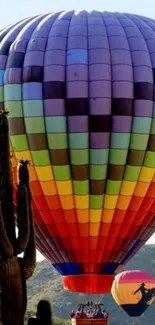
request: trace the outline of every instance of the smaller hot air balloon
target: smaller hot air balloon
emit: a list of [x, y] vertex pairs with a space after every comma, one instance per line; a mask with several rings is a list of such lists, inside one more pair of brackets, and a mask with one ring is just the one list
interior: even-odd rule
[[126, 271], [116, 275], [115, 279], [112, 286], [111, 292], [113, 297], [117, 304], [121, 306], [128, 315], [132, 317], [136, 317], [141, 316], [150, 305], [151, 305], [155, 298], [155, 278], [151, 275], [145, 272], [138, 270], [133, 270], [129, 271]]

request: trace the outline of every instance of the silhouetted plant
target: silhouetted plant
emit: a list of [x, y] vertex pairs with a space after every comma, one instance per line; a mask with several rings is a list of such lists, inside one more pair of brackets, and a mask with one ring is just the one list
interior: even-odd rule
[[[0, 280], [2, 289], [1, 304], [1, 316], [3, 325], [24, 325], [24, 316], [26, 309], [27, 300], [26, 287], [26, 280], [33, 274], [36, 263], [36, 251], [34, 227], [31, 205], [31, 194], [29, 184], [28, 161], [20, 160], [18, 167], [17, 211], [16, 220], [18, 228], [18, 236], [16, 239], [15, 226], [15, 220], [13, 198], [13, 184], [9, 145], [9, 131], [7, 113], [3, 111], [4, 112], [0, 112]], [[19, 253], [23, 253], [23, 257], [18, 257]]]

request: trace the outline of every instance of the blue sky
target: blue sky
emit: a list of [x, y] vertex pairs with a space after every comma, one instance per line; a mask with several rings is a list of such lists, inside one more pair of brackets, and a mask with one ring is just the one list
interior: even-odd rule
[[1, 0], [3, 5], [1, 5], [0, 16], [0, 27], [2, 27], [20, 19], [28, 16], [32, 16], [36, 14], [49, 12], [56, 11], [76, 9], [100, 9], [110, 11], [116, 11], [134, 13], [150, 17], [155, 19], [155, 1], [153, 0], [106, 0], [78, 0], [78, 2], [74, 2], [70, 0], [63, 1], [63, 0], [54, 1], [48, 0], [23, 0], [25, 1], [17, 0]]
[[[62, 0], [55, 1], [47, 0], [42, 1], [38, 0], [23, 0], [25, 1], [17, 0], [1, 0], [3, 4], [0, 11], [0, 28], [10, 24], [19, 20], [25, 17], [36, 15], [36, 14], [52, 12], [64, 10], [81, 9], [96, 9], [110, 11], [115, 11], [133, 13], [146, 16], [155, 19], [155, 0], [110, 0], [106, 1], [100, 0], [78, 0], [78, 8], [76, 2], [69, 0], [64, 1]], [[37, 252], [37, 259], [38, 261], [42, 259], [41, 253]], [[149, 241], [149, 243], [155, 243], [155, 234]]]

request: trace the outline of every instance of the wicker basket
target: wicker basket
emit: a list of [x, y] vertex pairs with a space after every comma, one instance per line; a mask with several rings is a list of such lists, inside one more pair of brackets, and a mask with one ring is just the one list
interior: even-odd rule
[[108, 319], [101, 318], [99, 319], [77, 319], [73, 318], [71, 319], [72, 325], [108, 325]]

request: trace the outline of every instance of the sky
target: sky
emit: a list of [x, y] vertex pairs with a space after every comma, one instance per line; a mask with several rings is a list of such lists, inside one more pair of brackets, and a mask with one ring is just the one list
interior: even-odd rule
[[3, 27], [9, 24], [21, 19], [25, 17], [32, 16], [38, 14], [59, 11], [63, 10], [82, 9], [99, 9], [110, 11], [115, 11], [133, 13], [143, 15], [151, 18], [155, 18], [155, 1], [153, 0], [94, 0], [96, 1], [90, 0], [79, 0], [76, 2], [69, 0], [59, 0], [55, 1], [47, 0], [23, 0], [25, 1], [17, 0], [0, 0], [2, 3], [0, 11], [0, 27]]
[[[65, 0], [59, 0], [55, 1], [47, 0], [42, 1], [38, 0], [23, 0], [25, 1], [17, 0], [0, 0], [3, 4], [0, 10], [0, 29], [10, 24], [27, 17], [35, 15], [44, 13], [60, 11], [64, 10], [81, 9], [95, 9], [109, 11], [116, 11], [120, 12], [133, 13], [146, 16], [155, 19], [155, 0], [110, 0], [106, 1], [100, 0], [78, 0], [78, 7], [73, 1], [69, 0], [63, 1]], [[37, 251], [37, 260], [40, 261], [43, 259], [43, 256]], [[155, 235], [153, 235], [148, 243], [155, 243]]]

